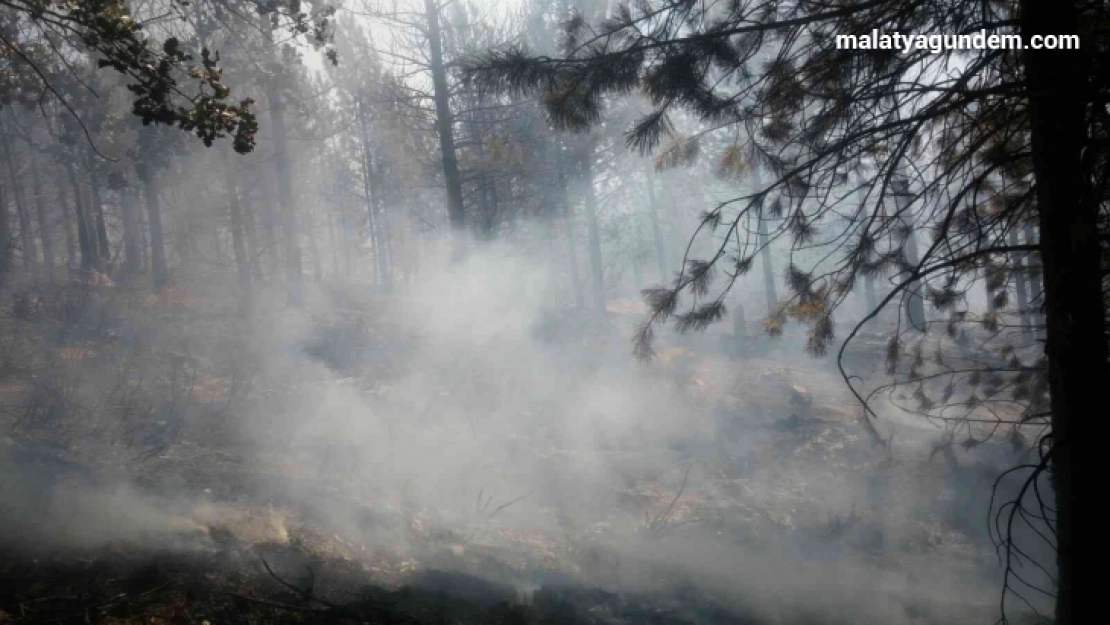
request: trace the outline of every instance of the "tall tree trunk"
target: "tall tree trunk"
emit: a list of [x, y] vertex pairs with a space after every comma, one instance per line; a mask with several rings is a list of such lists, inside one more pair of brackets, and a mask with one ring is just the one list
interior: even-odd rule
[[[1044, 321], [1042, 311], [1044, 299], [1042, 280], [1042, 269], [1039, 252], [1031, 252], [1025, 256], [1025, 266], [1028, 277], [1030, 308], [1030, 318], [1032, 326], [1032, 332], [1035, 339], [1039, 338], [1043, 333]], [[1036, 235], [1034, 225], [1028, 221], [1023, 227], [1023, 240], [1026, 245], [1039, 245], [1039, 240]]]
[[7, 164], [8, 173], [10, 177], [12, 193], [20, 226], [20, 237], [23, 259], [23, 267], [26, 272], [34, 275], [36, 271], [36, 258], [37, 254], [31, 216], [16, 167], [10, 145], [10, 141], [6, 132], [0, 132], [3, 136], [3, 154]]
[[[908, 181], [902, 171], [897, 171], [894, 182], [894, 197], [899, 220], [907, 228], [908, 233], [904, 246], [906, 261], [910, 267], [916, 268], [919, 262], [919, 254], [916, 239], [916, 229], [910, 209], [911, 196], [908, 185]], [[906, 319], [910, 326], [920, 332], [926, 332], [927, 330], [923, 296], [921, 292], [922, 286], [920, 281], [914, 280], [909, 285], [904, 294]]]
[[3, 284], [3, 279], [7, 276], [11, 269], [12, 241], [5, 190], [2, 178], [0, 178], [0, 284]]
[[134, 194], [132, 188], [124, 188], [120, 192], [122, 219], [123, 224], [124, 268], [124, 274], [129, 277], [137, 276], [141, 269], [141, 260], [139, 234], [139, 224], [137, 219]]
[[[865, 316], [875, 310], [878, 306], [878, 301], [875, 284], [875, 277], [872, 275], [864, 275], [863, 279], [864, 283], [864, 294], [866, 310]], [[864, 178], [860, 175], [860, 185], [857, 191], [857, 195], [860, 213], [863, 214], [865, 210], [866, 192], [863, 182]]]
[[365, 94], [361, 94], [356, 106], [357, 121], [359, 125], [361, 153], [360, 164], [363, 181], [363, 195], [367, 216], [367, 233], [374, 251], [375, 269], [374, 274], [376, 283], [381, 284], [383, 280], [383, 270], [380, 251], [381, 242], [379, 238], [374, 199], [378, 192], [374, 187], [373, 166], [373, 160], [370, 148], [368, 114], [366, 110]]
[[[777, 291], [769, 243], [769, 237], [767, 227], [767, 219], [762, 207], [757, 216], [757, 244], [761, 250], [761, 262], [764, 280], [765, 291], [768, 310], [768, 314], [772, 314], [778, 306]], [[753, 181], [757, 190], [763, 190], [763, 183], [759, 167], [752, 167]]]
[[76, 219], [79, 245], [80, 249], [80, 266], [82, 270], [90, 270], [98, 267], [98, 258], [95, 246], [95, 236], [89, 227], [89, 223], [81, 186], [76, 171], [72, 164], [67, 163], [66, 167], [74, 197], [74, 212]]
[[46, 203], [42, 187], [37, 157], [32, 146], [30, 157], [30, 164], [32, 176], [32, 188], [35, 200], [36, 216], [39, 234], [42, 245], [45, 275], [48, 281], [53, 281], [55, 277], [55, 256], [52, 225], [47, 216]]
[[645, 186], [647, 191], [649, 212], [654, 242], [654, 249], [659, 281], [664, 284], [667, 282], [668, 272], [665, 250], [665, 243], [655, 195], [655, 178], [650, 166], [645, 175]]
[[66, 248], [66, 263], [67, 275], [71, 274], [73, 269], [77, 267], [78, 263], [78, 257], [77, 248], [73, 231], [73, 225], [70, 211], [66, 208], [68, 205], [68, 199], [66, 189], [66, 185], [60, 183], [56, 185], [58, 196], [58, 204], [61, 208], [62, 219], [62, 223]]
[[91, 209], [89, 213], [90, 227], [95, 227], [97, 253], [102, 260], [101, 267], [106, 267], [110, 261], [111, 253], [104, 215], [103, 202], [99, 177], [91, 151], [86, 151], [86, 160], [91, 192]]
[[563, 219], [571, 282], [576, 308], [581, 310], [584, 305], [580, 273], [577, 257], [574, 232], [573, 209], [570, 202], [568, 184], [564, 167], [559, 168], [558, 178], [563, 206]]
[[317, 241], [316, 227], [314, 213], [311, 207], [306, 207], [304, 229], [309, 245], [309, 252], [312, 257], [313, 273], [314, 280], [318, 282], [322, 281], [322, 266], [319, 249]]
[[151, 265], [154, 290], [159, 291], [167, 284], [168, 276], [159, 192], [156, 175], [148, 165], [140, 164], [138, 168], [146, 204], [150, 231]]
[[[1105, 392], [1110, 384], [1107, 363], [1106, 327], [1098, 221], [1098, 205], [1083, 157], [1088, 141], [1086, 128], [1090, 53], [1086, 45], [1082, 50], [1023, 50], [1039, 218], [1046, 315], [1046, 349], [1052, 412], [1051, 477], [1055, 493], [1057, 575], [1055, 625], [1079, 624], [1099, 609], [1095, 578], [1077, 578], [1074, 568], [1079, 549], [1097, 551], [1098, 536], [1075, 536], [1074, 519], [1096, 517], [1095, 504], [1103, 495], [1090, 477], [1100, 475], [1097, 428], [1098, 406], [1105, 406]], [[1021, 32], [1026, 42], [1036, 35], [1077, 36], [1079, 28], [1076, 0], [1022, 0], [1020, 4]], [[1086, 475], [1087, 488], [1074, 484], [1074, 476]]]
[[222, 151], [225, 189], [231, 228], [232, 240], [239, 286], [246, 293], [250, 288], [251, 279], [250, 270], [250, 261], [248, 257], [244, 235], [243, 220], [241, 209], [234, 165], [229, 147], [225, 146]]
[[[1032, 340], [1032, 318], [1029, 308], [1029, 301], [1027, 285], [1027, 276], [1023, 262], [1024, 254], [1020, 252], [1011, 252], [1010, 256], [1011, 272], [1014, 280], [1017, 300], [1017, 309], [1019, 316], [1023, 341], [1027, 343]], [[1014, 248], [1019, 244], [1017, 228], [1012, 228], [1008, 234], [1008, 244]]]
[[[275, 80], [271, 78], [267, 83], [267, 94], [275, 151], [275, 171], [277, 178], [286, 273], [287, 301], [290, 306], [299, 306], [301, 302], [302, 263], [298, 239], [299, 235], [293, 197], [291, 168], [288, 147], [287, 130], [284, 116], [285, 108], [284, 98]], [[264, 38], [272, 68], [277, 68], [276, 52], [273, 38], [272, 25], [269, 14], [262, 14]]]
[[453, 117], [450, 107], [450, 92], [442, 52], [442, 39], [437, 0], [424, 0], [425, 10], [428, 27], [427, 33], [430, 50], [430, 57], [436, 115], [436, 126], [438, 130], [445, 183], [447, 188], [449, 221], [455, 238], [455, 253], [457, 259], [464, 248], [464, 232], [466, 227], [461, 180], [459, 172], [453, 130]]
[[588, 144], [585, 149], [582, 162], [584, 202], [587, 220], [588, 248], [590, 261], [592, 294], [592, 302], [595, 312], [600, 318], [604, 318], [606, 314], [606, 305], [603, 262], [601, 252], [599, 227], [593, 176], [594, 142], [588, 139]]
[[244, 226], [245, 251], [247, 255], [252, 283], [260, 283], [264, 280], [261, 266], [261, 250], [258, 242], [256, 221], [250, 193], [244, 191], [240, 197], [240, 202]]

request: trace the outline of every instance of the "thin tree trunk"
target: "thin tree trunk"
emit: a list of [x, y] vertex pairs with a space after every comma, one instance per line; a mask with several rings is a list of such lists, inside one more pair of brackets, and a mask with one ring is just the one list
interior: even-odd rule
[[252, 283], [262, 283], [264, 278], [261, 266], [261, 252], [256, 234], [257, 229], [253, 206], [250, 193], [244, 191], [240, 198], [242, 214], [244, 223], [246, 253], [248, 259]]
[[585, 151], [582, 163], [583, 170], [585, 205], [587, 221], [588, 247], [590, 262], [593, 305], [596, 313], [600, 318], [604, 318], [606, 313], [606, 305], [603, 262], [601, 252], [599, 227], [593, 177], [593, 158], [594, 146], [591, 140]]
[[14, 162], [9, 139], [6, 132], [3, 132], [3, 149], [11, 184], [12, 193], [20, 226], [20, 237], [23, 259], [23, 267], [26, 272], [33, 275], [36, 273], [36, 258], [37, 254], [30, 212], [20, 181], [20, 177]]
[[42, 188], [37, 156], [32, 148], [30, 156], [30, 164], [32, 176], [32, 188], [35, 200], [36, 216], [40, 239], [42, 244], [45, 274], [48, 281], [53, 281], [55, 277], [55, 256], [52, 225], [47, 217], [46, 210], [46, 203]]
[[573, 211], [569, 198], [568, 185], [565, 172], [565, 167], [560, 167], [558, 176], [563, 206], [563, 219], [571, 282], [576, 308], [581, 310], [584, 305], [580, 273], [577, 257], [574, 232]]
[[7, 204], [3, 180], [0, 178], [0, 285], [11, 269], [11, 233], [10, 229]]
[[148, 214], [150, 233], [151, 263], [154, 291], [160, 291], [167, 283], [168, 275], [159, 192], [156, 175], [148, 165], [140, 165], [139, 169]]
[[[778, 306], [777, 291], [769, 243], [769, 237], [766, 222], [768, 221], [762, 208], [757, 215], [757, 243], [761, 250], [761, 262], [764, 279], [765, 291], [768, 310], [768, 314], [772, 314]], [[753, 181], [758, 191], [763, 189], [763, 182], [758, 167], [752, 167]]]
[[[1025, 256], [1025, 265], [1028, 278], [1030, 306], [1030, 316], [1034, 338], [1039, 339], [1043, 333], [1044, 323], [1043, 310], [1044, 297], [1042, 279], [1042, 269], [1039, 252], [1031, 252]], [[1035, 232], [1035, 226], [1028, 221], [1023, 227], [1023, 237], [1025, 245], [1039, 245], [1039, 241]]]
[[247, 252], [244, 238], [242, 213], [239, 198], [239, 193], [236, 181], [236, 175], [229, 148], [225, 146], [222, 151], [225, 189], [230, 220], [233, 248], [239, 285], [245, 294], [250, 288], [251, 279], [250, 270], [250, 262]]
[[649, 212], [653, 234], [655, 255], [659, 281], [664, 284], [667, 282], [668, 272], [665, 250], [665, 243], [658, 211], [655, 193], [655, 178], [650, 168], [645, 175], [645, 186], [647, 191]]
[[141, 267], [141, 260], [139, 236], [139, 226], [137, 218], [133, 190], [129, 188], [120, 190], [124, 245], [124, 275], [131, 277], [139, 274]]
[[442, 52], [442, 40], [439, 18], [439, 7], [436, 0], [424, 0], [425, 10], [428, 27], [428, 36], [436, 115], [436, 124], [439, 136], [443, 170], [448, 197], [448, 212], [449, 220], [455, 239], [455, 253], [457, 258], [461, 255], [464, 243], [463, 237], [466, 226], [462, 191], [453, 132], [453, 118], [449, 103], [450, 93], [447, 81]]
[[86, 160], [91, 192], [91, 210], [88, 216], [90, 220], [90, 227], [95, 227], [97, 252], [102, 261], [102, 267], [107, 267], [111, 255], [110, 244], [107, 234], [100, 183], [99, 178], [91, 152], [86, 151]]
[[66, 263], [67, 275], [71, 274], [73, 269], [77, 267], [78, 263], [78, 257], [77, 248], [73, 231], [73, 226], [70, 211], [66, 208], [68, 204], [68, 199], [66, 189], [66, 185], [60, 183], [56, 185], [58, 193], [58, 204], [61, 208], [63, 230], [64, 230], [66, 250]]
[[[271, 79], [267, 84], [267, 94], [275, 151], [275, 171], [277, 178], [286, 273], [287, 301], [290, 306], [299, 306], [301, 302], [302, 263], [298, 239], [299, 234], [295, 209], [293, 202], [292, 177], [288, 147], [287, 130], [284, 116], [285, 102], [278, 85]], [[270, 60], [275, 66], [277, 62], [269, 13], [262, 16], [264, 38]]]
[[[1098, 613], [1097, 576], [1081, 577], [1075, 574], [1076, 561], [1085, 557], [1079, 550], [1097, 549], [1101, 536], [1075, 536], [1075, 518], [1096, 518], [1095, 505], [1103, 494], [1094, 476], [1100, 475], [1098, 407], [1105, 405], [1105, 393], [1110, 383], [1107, 362], [1106, 324], [1098, 220], [1098, 198], [1093, 194], [1084, 161], [1084, 149], [1088, 150], [1087, 123], [1089, 52], [1085, 49], [1070, 51], [1025, 49], [1024, 58], [1031, 143], [1039, 219], [1046, 316], [1046, 348], [1051, 404], [1051, 478], [1055, 493], [1055, 526], [1057, 559], [1055, 625], [1075, 625]], [[1079, 32], [1076, 0], [1022, 0], [1020, 4], [1020, 30], [1026, 42], [1036, 35], [1074, 36]], [[1086, 476], [1086, 488], [1073, 483], [1076, 476]]]
[[[910, 267], [917, 268], [919, 261], [919, 254], [916, 239], [916, 231], [912, 215], [909, 211], [909, 205], [911, 198], [908, 186], [908, 181], [900, 170], [896, 175], [894, 196], [898, 217], [908, 230], [904, 249], [906, 260]], [[909, 284], [905, 294], [906, 306], [906, 318], [911, 327], [921, 332], [927, 332], [927, 327], [924, 306], [924, 299], [921, 293], [922, 284], [915, 279]]]
[[[1029, 301], [1027, 285], [1027, 278], [1023, 262], [1024, 253], [1012, 252], [1010, 256], [1011, 270], [1014, 278], [1017, 301], [1017, 309], [1019, 316], [1023, 341], [1029, 343], [1032, 339], [1032, 319], [1029, 309]], [[1019, 244], [1017, 228], [1012, 228], [1008, 234], [1008, 244], [1014, 248]]]
[[374, 274], [376, 283], [382, 284], [383, 269], [381, 265], [380, 245], [374, 203], [374, 197], [377, 191], [373, 184], [373, 164], [370, 148], [368, 122], [365, 101], [361, 98], [356, 104], [356, 114], [360, 132], [360, 139], [361, 153], [360, 164], [363, 180], [363, 196], [367, 217], [367, 231], [374, 253], [375, 269]]
[[80, 266], [83, 271], [96, 268], [98, 259], [95, 249], [95, 235], [90, 231], [83, 199], [82, 189], [74, 167], [67, 163], [66, 167], [74, 197], [74, 213], [76, 217], [78, 240], [80, 251]]

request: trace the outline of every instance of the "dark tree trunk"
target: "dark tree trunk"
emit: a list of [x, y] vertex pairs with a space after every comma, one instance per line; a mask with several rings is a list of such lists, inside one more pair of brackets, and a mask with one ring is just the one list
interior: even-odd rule
[[450, 107], [450, 92], [442, 52], [442, 38], [439, 17], [439, 7], [436, 0], [424, 0], [425, 10], [428, 27], [428, 36], [436, 115], [436, 125], [439, 137], [443, 169], [448, 198], [448, 214], [451, 227], [456, 239], [455, 244], [456, 258], [461, 254], [466, 225], [461, 182], [458, 166], [453, 130], [453, 117]]
[[68, 201], [66, 190], [66, 185], [60, 183], [56, 185], [58, 193], [58, 204], [61, 208], [62, 219], [62, 223], [66, 248], [66, 260], [67, 274], [77, 267], [78, 259], [77, 248], [73, 231], [73, 226], [70, 211], [67, 209]]
[[154, 290], [159, 291], [167, 284], [168, 276], [159, 192], [156, 175], [149, 166], [140, 165], [138, 169], [143, 188], [148, 217], [150, 233], [151, 265]]
[[30, 164], [32, 176], [32, 188], [35, 199], [36, 216], [39, 234], [42, 245], [45, 273], [47, 280], [53, 281], [55, 274], [55, 256], [52, 225], [47, 216], [46, 203], [42, 188], [38, 162], [33, 150], [30, 156]]
[[10, 271], [11, 267], [11, 244], [12, 240], [9, 222], [7, 203], [3, 181], [4, 180], [0, 179], [0, 284]]
[[79, 248], [80, 248], [80, 266], [82, 270], [98, 268], [98, 258], [95, 246], [95, 236], [89, 227], [89, 223], [81, 186], [75, 169], [70, 163], [66, 166], [74, 196], [74, 213], [76, 218]]
[[[897, 217], [906, 228], [908, 232], [904, 245], [904, 250], [906, 261], [910, 267], [917, 268], [919, 261], [919, 253], [916, 240], [916, 231], [915, 226], [910, 208], [911, 196], [905, 176], [898, 172], [894, 181], [894, 197], [898, 213]], [[921, 292], [922, 286], [919, 280], [914, 280], [908, 286], [904, 293], [906, 319], [910, 327], [922, 332], [927, 332], [926, 319], [924, 305], [924, 298]]]
[[5, 131], [3, 137], [3, 152], [11, 182], [12, 194], [20, 227], [20, 240], [22, 248], [23, 267], [26, 272], [34, 274], [36, 269], [36, 258], [37, 254], [31, 216], [16, 167], [10, 145], [10, 141]]
[[133, 276], [140, 274], [142, 261], [140, 250], [139, 224], [136, 213], [135, 200], [131, 187], [120, 190], [122, 220], [123, 224], [124, 266], [124, 275]]
[[[1085, 489], [1074, 482], [1074, 476], [1085, 475], [1090, 485], [1103, 469], [1094, 460], [1099, 406], [1105, 406], [1105, 392], [1110, 382], [1107, 366], [1106, 320], [1104, 307], [1097, 203], [1082, 155], [1087, 144], [1086, 119], [1089, 60], [1086, 45], [1082, 51], [1024, 50], [1024, 56], [1043, 269], [1046, 340], [1052, 415], [1051, 476], [1055, 492], [1057, 576], [1055, 625], [1074, 625], [1097, 613], [1096, 579], [1079, 577], [1073, 572], [1080, 549], [1098, 554], [1095, 542], [1106, 540], [1098, 536], [1081, 537], [1074, 534], [1074, 519], [1098, 516], [1094, 509], [1102, 491]], [[1021, 33], [1027, 42], [1035, 35], [1077, 35], [1079, 28], [1076, 0], [1021, 0]]]
[[102, 261], [102, 267], [106, 267], [110, 261], [111, 253], [104, 215], [102, 194], [99, 178], [91, 152], [87, 152], [86, 160], [91, 192], [91, 209], [89, 214], [90, 228], [95, 227], [97, 252]]
[[[772, 314], [778, 306], [777, 291], [772, 260], [770, 252], [769, 237], [767, 227], [767, 217], [762, 208], [757, 215], [757, 244], [761, 250], [761, 259], [768, 313]], [[763, 190], [763, 182], [758, 168], [753, 168], [753, 181], [757, 190]]]
[[232, 240], [239, 285], [246, 295], [251, 283], [250, 262], [247, 252], [244, 235], [243, 220], [233, 160], [229, 149], [225, 147], [222, 151], [225, 189], [231, 228]]

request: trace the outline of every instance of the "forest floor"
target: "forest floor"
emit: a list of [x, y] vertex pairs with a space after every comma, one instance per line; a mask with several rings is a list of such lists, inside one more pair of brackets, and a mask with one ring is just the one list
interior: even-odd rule
[[[477, 494], [479, 514], [465, 523], [352, 487], [349, 472], [289, 454], [280, 444], [246, 443], [228, 419], [254, 396], [265, 411], [283, 400], [264, 398], [269, 389], [230, 368], [237, 354], [193, 357], [187, 387], [192, 407], [187, 425], [174, 430], [169, 418], [182, 390], [172, 337], [159, 334], [156, 348], [133, 349], [134, 336], [172, 322], [182, 335], [195, 337], [197, 323], [214, 345], [230, 336], [228, 314], [203, 305], [203, 293], [188, 297], [170, 294], [143, 302], [146, 316], [123, 316], [120, 301], [85, 303], [80, 324], [57, 339], [66, 306], [42, 297], [37, 312], [23, 312], [4, 330], [9, 354], [0, 377], [1, 424], [19, 450], [51, 463], [74, 463], [92, 475], [120, 477], [159, 513], [136, 534], [122, 533], [104, 541], [6, 541], [0, 548], [0, 623], [259, 623], [282, 622], [619, 624], [814, 623], [854, 622], [849, 616], [818, 607], [770, 613], [754, 597], [706, 591], [686, 567], [667, 562], [668, 541], [685, 554], [710, 538], [756, 552], [779, 540], [834, 572], [842, 558], [877, 571], [919, 571], [905, 582], [925, 585], [940, 560], [954, 580], [977, 577], [984, 547], [936, 505], [951, 491], [945, 467], [919, 461], [898, 463], [876, 449], [840, 376], [826, 364], [809, 366], [760, 352], [757, 341], [738, 367], [735, 355], [694, 342], [661, 350], [656, 372], [716, 423], [712, 440], [694, 437], [661, 450], [611, 449], [616, 466], [628, 455], [631, 478], [612, 486], [606, 509], [572, 528], [504, 522], [516, 502]], [[914, 598], [911, 587], [899, 597], [894, 623], [986, 623], [997, 610], [995, 597]], [[576, 450], [535, 439], [521, 447], [531, 463], [557, 471]], [[356, 366], [338, 384], [379, 388], [393, 363], [386, 359]], [[397, 347], [390, 329], [359, 326], [364, 352], [386, 352]], [[881, 473], [887, 493], [915, 492], [903, 502], [869, 500], [862, 476]], [[140, 371], [154, 361], [172, 373], [143, 387]], [[611, 312], [626, 326], [637, 312], [634, 303], [617, 302]], [[649, 571], [647, 583], [613, 584], [632, 570]], [[650, 453], [665, 460], [649, 472], [638, 469]], [[340, 521], [320, 509], [337, 507], [351, 512]], [[595, 338], [585, 337], [582, 353], [596, 351]], [[70, 517], [65, 532], [85, 521]]]

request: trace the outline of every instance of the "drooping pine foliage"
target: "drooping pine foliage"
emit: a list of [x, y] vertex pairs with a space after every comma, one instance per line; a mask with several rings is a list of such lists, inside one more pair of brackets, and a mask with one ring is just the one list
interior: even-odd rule
[[[617, 8], [608, 19], [592, 25], [572, 14], [564, 24], [563, 46], [558, 57], [536, 56], [523, 46], [507, 46], [470, 60], [468, 70], [482, 88], [539, 95], [554, 126], [583, 131], [599, 121], [609, 99], [639, 92], [652, 108], [627, 130], [627, 145], [643, 152], [657, 150], [657, 167], [680, 166], [701, 158], [719, 158], [717, 171], [724, 179], [742, 179], [757, 170], [770, 173], [770, 183], [707, 210], [694, 237], [715, 249], [709, 258], [687, 261], [673, 284], [645, 292], [651, 315], [636, 338], [635, 353], [650, 358], [655, 325], [673, 318], [679, 330], [701, 328], [722, 316], [725, 297], [765, 244], [820, 259], [805, 268], [792, 261], [784, 278], [792, 293], [764, 321], [766, 331], [778, 335], [789, 318], [809, 325], [807, 351], [823, 355], [835, 339], [833, 313], [861, 278], [888, 277], [892, 286], [877, 306], [904, 309], [888, 349], [889, 372], [915, 387], [906, 408], [966, 433], [965, 448], [980, 443], [965, 426], [976, 407], [1007, 404], [1021, 408], [1020, 425], [1043, 424], [1032, 450], [1051, 439], [1046, 359], [1014, 347], [1007, 326], [1020, 325], [1025, 341], [1043, 325], [1037, 313], [1045, 301], [1040, 290], [1037, 188], [1031, 138], [1031, 95], [1026, 74], [1027, 53], [1009, 49], [945, 50], [839, 49], [837, 35], [902, 34], [929, 37], [958, 34], [1021, 35], [1021, 3], [960, 0], [828, 0], [695, 2], [691, 0], [643, 0]], [[1086, 136], [1091, 138], [1081, 174], [1085, 195], [1098, 203], [1102, 241], [1103, 310], [1108, 309], [1107, 194], [1106, 28], [1109, 16], [1104, 3], [1078, 3], [1076, 21], [1084, 53], [1059, 51], [1061, 61], [1083, 68]], [[995, 352], [989, 362], [952, 362], [945, 349], [968, 347], [975, 327], [989, 336], [978, 347]], [[1006, 315], [1008, 284], [1025, 279], [1035, 286], [1019, 315]], [[702, 126], [696, 134], [678, 135], [670, 114], [680, 109], [695, 114]], [[1026, 512], [1020, 503], [1006, 510], [1011, 525], [998, 524], [1001, 546], [1014, 553], [1008, 530]], [[966, 296], [973, 287], [987, 290], [989, 311], [973, 315]], [[761, 221], [771, 229], [768, 242], [750, 236]], [[715, 154], [705, 154], [709, 136], [727, 146]], [[874, 310], [848, 334], [849, 340], [880, 311]], [[1049, 461], [1043, 454], [1030, 480], [1035, 481]], [[1011, 424], [1011, 438], [1022, 441], [1018, 425]]]
[[[78, 114], [70, 104], [71, 92], [87, 86], [79, 71], [83, 56], [100, 68], [110, 68], [126, 78], [133, 99], [132, 112], [145, 123], [167, 124], [194, 134], [209, 146], [219, 137], [232, 136], [235, 150], [243, 154], [253, 149], [258, 126], [250, 98], [233, 99], [231, 87], [224, 83], [219, 54], [164, 27], [167, 15], [185, 21], [187, 15], [199, 25], [206, 20], [222, 21], [224, 14], [259, 12], [270, 14], [294, 36], [304, 36], [316, 47], [326, 47], [330, 40], [329, 18], [335, 10], [327, 5], [309, 14], [298, 0], [203, 3], [200, 9], [194, 3], [171, 0], [154, 8], [156, 15], [136, 15], [129, 3], [117, 0], [68, 1], [46, 0], [17, 0], [0, 6], [0, 55], [7, 61], [0, 77], [1, 104], [40, 105], [48, 96], [62, 103], [76, 119]], [[329, 48], [325, 54], [334, 61], [334, 51]]]

